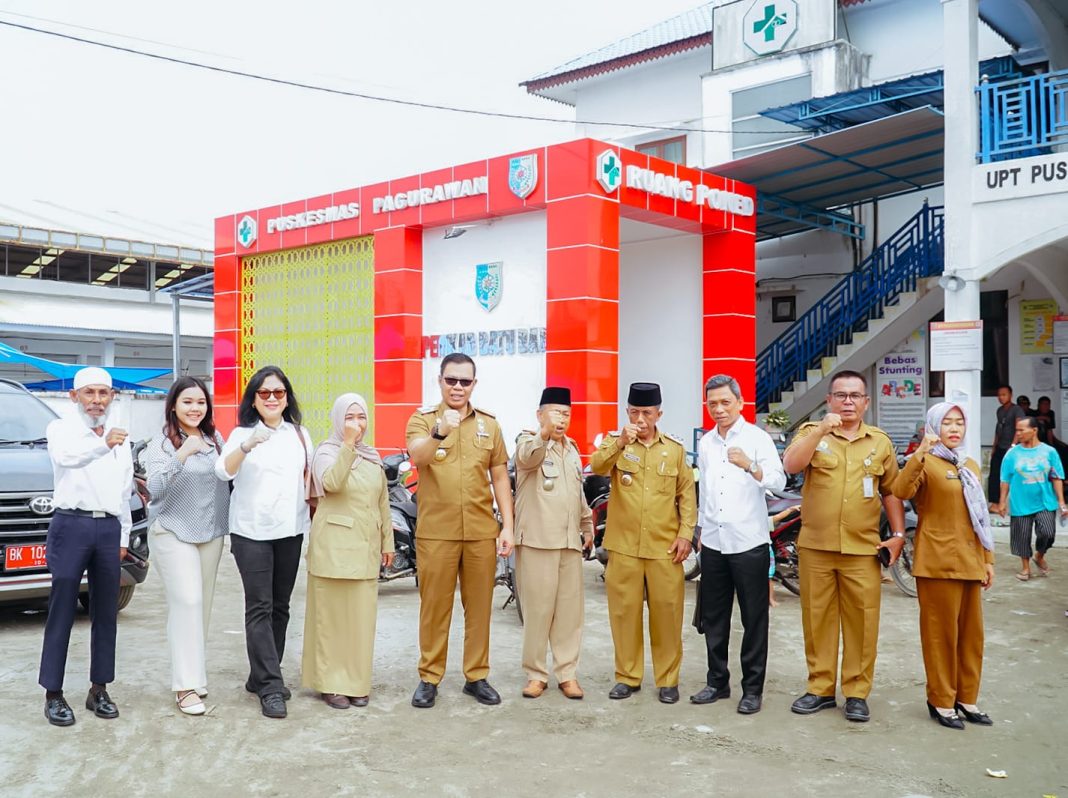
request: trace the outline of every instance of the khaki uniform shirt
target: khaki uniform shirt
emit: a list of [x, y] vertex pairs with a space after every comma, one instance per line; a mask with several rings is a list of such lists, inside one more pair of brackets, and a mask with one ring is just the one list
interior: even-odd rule
[[357, 455], [356, 450], [343, 445], [335, 462], [322, 476], [326, 494], [318, 499], [316, 513], [312, 522], [307, 554], [308, 572], [315, 576], [340, 579], [378, 579], [382, 552], [394, 552], [394, 539], [385, 472], [379, 464], [362, 460], [353, 468]]
[[[896, 454], [891, 440], [883, 431], [862, 422], [856, 438], [851, 441], [837, 429], [824, 436], [804, 473], [804, 484], [802, 488], [802, 527], [798, 542], [799, 547], [857, 555], [874, 555], [880, 540], [879, 531], [882, 508], [881, 496], [890, 495], [892, 483], [898, 472]], [[811, 434], [818, 434], [818, 423], [805, 423], [798, 430], [794, 443]], [[871, 491], [864, 491], [867, 481]]]
[[[501, 530], [494, 513], [494, 504], [488, 473], [491, 467], [506, 464], [508, 457], [499, 425], [493, 415], [473, 406], [471, 411], [443, 441], [435, 441], [438, 448], [429, 463], [419, 469], [417, 536], [427, 540], [480, 540], [496, 538]], [[406, 442], [430, 436], [431, 430], [448, 408], [443, 402], [435, 407], [420, 408], [409, 420], [406, 432]]]
[[[963, 493], [963, 486], [958, 474], [958, 467], [928, 452], [922, 456], [912, 455], [893, 483], [893, 494], [903, 500], [912, 499], [919, 519], [914, 541], [914, 561], [912, 572], [917, 577], [980, 581], [985, 578], [985, 564], [994, 562], [994, 554], [983, 547], [974, 531]], [[973, 460], [967, 459], [963, 465], [981, 479], [979, 468]]]
[[617, 433], [609, 434], [591, 458], [591, 468], [595, 473], [611, 476], [607, 526], [603, 545], [608, 550], [646, 559], [671, 559], [669, 549], [676, 538], [692, 539], [696, 518], [696, 495], [692, 467], [687, 464], [685, 447], [681, 442], [657, 430], [653, 443], [647, 446], [638, 441], [622, 447]]
[[592, 533], [592, 514], [583, 494], [582, 465], [577, 445], [570, 437], [561, 442], [545, 441], [538, 432], [525, 431], [518, 436], [515, 455], [516, 477], [516, 544], [542, 549], [582, 549], [581, 534], [587, 532]]

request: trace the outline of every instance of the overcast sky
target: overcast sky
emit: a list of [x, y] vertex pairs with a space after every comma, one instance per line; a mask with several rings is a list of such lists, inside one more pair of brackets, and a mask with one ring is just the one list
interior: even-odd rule
[[[0, 219], [33, 223], [61, 220], [84, 231], [137, 236], [139, 227], [175, 242], [210, 247], [213, 217], [574, 137], [572, 125], [492, 119], [410, 108], [268, 84], [114, 52], [0, 25], [0, 74], [4, 74]], [[517, 84], [570, 59], [700, 4], [697, 0], [538, 0], [454, 0], [450, 2], [281, 2], [277, 0], [187, 1], [163, 4], [141, 0], [0, 0], [0, 19], [193, 60], [310, 83], [401, 98], [513, 113], [574, 119], [571, 107], [527, 95]]]

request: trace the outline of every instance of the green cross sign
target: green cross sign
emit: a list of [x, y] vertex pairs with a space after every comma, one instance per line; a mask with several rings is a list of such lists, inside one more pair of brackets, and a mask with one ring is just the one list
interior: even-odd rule
[[764, 17], [753, 23], [753, 33], [763, 33], [764, 41], [769, 42], [774, 41], [776, 28], [786, 23], [786, 19], [785, 14], [776, 14], [774, 4], [764, 6]]
[[246, 216], [241, 221], [238, 227], [237, 233], [239, 242], [245, 247], [249, 247], [256, 239], [257, 232], [255, 223], [250, 217]]
[[606, 159], [603, 168], [605, 179], [609, 184], [615, 184], [619, 176], [619, 165], [614, 155]]

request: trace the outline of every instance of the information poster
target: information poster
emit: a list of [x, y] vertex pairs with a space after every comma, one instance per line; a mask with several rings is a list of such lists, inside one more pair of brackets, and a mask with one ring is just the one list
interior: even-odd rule
[[877, 414], [879, 427], [888, 434], [896, 446], [904, 447], [916, 431], [924, 423], [927, 406], [927, 383], [924, 364], [926, 348], [923, 329], [914, 333], [891, 352], [880, 358], [876, 365]]
[[1032, 354], [1053, 353], [1054, 318], [1058, 313], [1058, 307], [1056, 301], [1051, 299], [1043, 300], [1020, 300], [1020, 320], [1021, 354]]
[[1054, 337], [1054, 352], [1060, 354], [1068, 354], [1068, 315], [1059, 315], [1054, 317], [1053, 321]]
[[961, 321], [957, 322], [930, 322], [930, 344], [931, 358], [930, 367], [931, 371], [981, 370], [983, 366], [983, 356], [982, 321]]

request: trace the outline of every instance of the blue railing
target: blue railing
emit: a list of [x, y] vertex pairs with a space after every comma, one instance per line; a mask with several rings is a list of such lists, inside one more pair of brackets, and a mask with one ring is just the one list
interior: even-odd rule
[[915, 290], [919, 279], [943, 273], [943, 207], [925, 206], [884, 243], [875, 249], [857, 270], [843, 277], [829, 292], [758, 356], [756, 369], [757, 391], [756, 403], [758, 411], [763, 412], [796, 382], [805, 380], [809, 369], [819, 368], [822, 358], [832, 355], [838, 346], [850, 343], [855, 333], [865, 330], [870, 320], [881, 317], [885, 306], [894, 304], [901, 293]]
[[977, 157], [981, 163], [1046, 154], [1059, 145], [1068, 145], [1068, 70], [1009, 81], [983, 84], [976, 89], [980, 106], [980, 149]]

